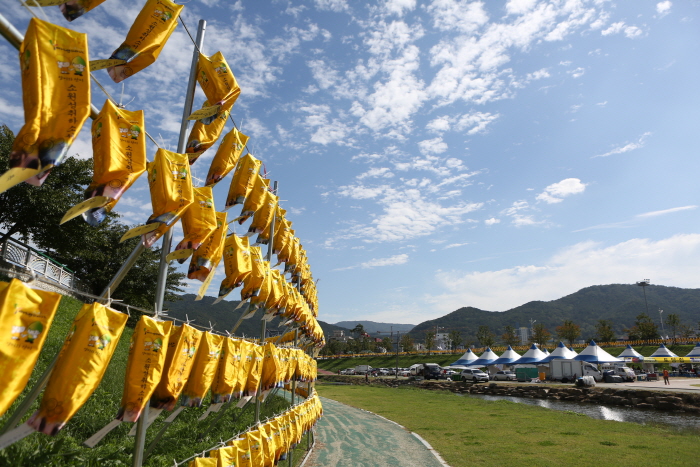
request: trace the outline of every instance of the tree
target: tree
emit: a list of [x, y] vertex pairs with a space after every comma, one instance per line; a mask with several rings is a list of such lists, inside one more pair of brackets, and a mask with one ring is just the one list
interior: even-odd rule
[[532, 331], [532, 335], [530, 341], [541, 346], [545, 345], [547, 341], [549, 341], [551, 334], [543, 323], [538, 323], [533, 326]]
[[435, 332], [430, 331], [425, 333], [425, 344], [428, 351], [428, 355], [430, 355], [432, 346], [434, 345], [435, 341]]
[[681, 324], [680, 329], [680, 335], [683, 339], [687, 339], [691, 338], [694, 334], [694, 330], [693, 327], [687, 324]]
[[478, 329], [476, 336], [480, 343], [484, 347], [489, 347], [493, 345], [495, 341], [495, 334], [491, 331], [489, 327], [485, 325], [481, 325]]
[[677, 331], [681, 324], [681, 320], [678, 314], [670, 313], [666, 318], [665, 323], [671, 330], [671, 339], [675, 342]]
[[448, 336], [450, 343], [450, 348], [451, 350], [455, 350], [462, 344], [462, 340], [461, 333], [456, 330], [452, 330], [454, 331], [450, 331]]
[[640, 338], [643, 340], [648, 340], [655, 339], [659, 337], [658, 327], [653, 321], [646, 313], [641, 313], [643, 314], [638, 315], [635, 322], [636, 327], [639, 329]]
[[514, 346], [518, 344], [520, 340], [518, 336], [517, 331], [512, 325], [508, 325], [504, 327], [504, 332], [501, 337], [505, 344], [510, 346]]
[[387, 351], [391, 351], [393, 348], [392, 342], [391, 338], [387, 336], [382, 339], [382, 347], [384, 347]]
[[414, 343], [412, 337], [408, 334], [404, 334], [400, 339], [400, 346], [403, 352], [410, 352], [413, 348]]
[[564, 323], [556, 328], [556, 332], [559, 338], [567, 341], [569, 345], [572, 345], [574, 340], [575, 340], [581, 335], [581, 331], [580, 326], [576, 324], [571, 320], [565, 320]]
[[599, 319], [595, 327], [596, 333], [596, 337], [599, 342], [613, 342], [616, 338], [616, 334], [613, 328], [613, 324], [611, 320]]
[[[8, 229], [6, 236], [18, 234], [57, 261], [71, 269], [92, 294], [100, 294], [131, 252], [138, 240], [119, 243], [121, 237], [129, 228], [118, 221], [119, 215], [111, 212], [98, 227], [92, 227], [79, 218], [59, 226], [60, 220], [69, 208], [82, 201], [85, 186], [91, 182], [92, 172], [92, 160], [85, 160], [69, 157], [60, 166], [53, 168], [51, 174], [40, 188], [23, 183], [15, 186], [0, 195], [0, 225]], [[127, 304], [150, 309], [154, 305], [160, 250], [146, 249], [112, 296]], [[176, 301], [183, 285], [184, 274], [175, 272], [175, 267], [168, 266], [165, 301]], [[0, 173], [9, 168], [9, 152], [14, 136], [6, 126], [0, 126]]]
[[364, 336], [365, 332], [364, 327], [362, 324], [359, 323], [350, 331], [358, 337], [358, 339]]

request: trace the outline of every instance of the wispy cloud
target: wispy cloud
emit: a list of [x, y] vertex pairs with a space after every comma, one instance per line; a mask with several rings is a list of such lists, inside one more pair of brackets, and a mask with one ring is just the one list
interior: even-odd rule
[[607, 157], [612, 155], [625, 153], [637, 149], [642, 148], [646, 143], [646, 139], [653, 133], [649, 132], [645, 132], [645, 133], [641, 135], [637, 142], [633, 142], [625, 144], [624, 146], [618, 147], [610, 151], [603, 154], [592, 156], [592, 158], [603, 157]]
[[563, 201], [563, 198], [575, 194], [579, 194], [585, 191], [586, 184], [581, 182], [581, 180], [577, 178], [569, 178], [547, 186], [543, 192], [538, 195], [536, 199], [539, 201], [543, 201], [549, 204], [559, 203]]
[[676, 212], [696, 209], [699, 206], [695, 205], [689, 205], [687, 206], [677, 207], [664, 210], [655, 211], [639, 214], [635, 217], [642, 218], [654, 217]]
[[400, 254], [389, 257], [383, 258], [374, 258], [368, 261], [361, 263], [357, 265], [334, 269], [334, 271], [338, 271], [354, 269], [358, 268], [365, 269], [372, 269], [376, 267], [391, 266], [405, 264], [409, 258], [408, 254]]

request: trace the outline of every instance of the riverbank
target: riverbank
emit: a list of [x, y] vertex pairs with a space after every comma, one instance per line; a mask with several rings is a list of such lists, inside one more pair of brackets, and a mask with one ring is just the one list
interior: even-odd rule
[[486, 383], [456, 382], [443, 380], [433, 381], [389, 378], [369, 378], [368, 382], [362, 377], [335, 375], [319, 376], [319, 384], [326, 382], [343, 383], [353, 385], [366, 385], [390, 387], [392, 388], [407, 387], [436, 391], [448, 391], [459, 394], [475, 394], [558, 400], [613, 406], [630, 406], [634, 408], [700, 414], [700, 393], [665, 390], [650, 387], [643, 388], [615, 385], [601, 385], [590, 388], [580, 388], [564, 384], [529, 383], [525, 384], [498, 382]]

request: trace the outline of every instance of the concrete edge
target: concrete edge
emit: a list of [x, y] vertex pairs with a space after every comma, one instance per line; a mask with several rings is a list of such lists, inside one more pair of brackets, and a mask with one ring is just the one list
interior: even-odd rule
[[304, 467], [310, 456], [313, 452], [315, 448], [316, 442], [316, 437], [314, 433], [314, 438], [311, 447], [307, 452], [299, 467]]
[[418, 439], [436, 458], [441, 464], [444, 467], [450, 467], [439, 454], [428, 442], [415, 432], [411, 432], [411, 436], [412, 435]]
[[[415, 432], [409, 432], [409, 433], [419, 440], [428, 450], [429, 452], [433, 454], [437, 461], [444, 467], [451, 467], [444, 460], [440, 455], [428, 442]], [[394, 421], [370, 411], [363, 409], [351, 406], [352, 407], [375, 416], [396, 425], [404, 430], [408, 431], [405, 427]], [[343, 404], [341, 402], [328, 398], [328, 399], [338, 403]], [[303, 467], [303, 463], [302, 465], [299, 467]], [[315, 446], [315, 439], [314, 444]]]

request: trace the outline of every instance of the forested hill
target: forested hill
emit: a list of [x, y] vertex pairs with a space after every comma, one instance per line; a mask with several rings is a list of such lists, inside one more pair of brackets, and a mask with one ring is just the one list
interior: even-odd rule
[[[567, 296], [549, 302], [533, 301], [503, 312], [491, 312], [472, 307], [461, 308], [445, 316], [418, 324], [410, 333], [415, 340], [422, 341], [427, 331], [434, 330], [436, 325], [442, 327], [447, 331], [457, 330], [468, 343], [476, 343], [476, 332], [479, 326], [486, 325], [500, 338], [504, 331], [504, 326], [530, 327], [530, 318], [544, 324], [554, 336], [556, 327], [562, 324], [564, 320], [571, 320], [582, 327], [581, 339], [593, 338], [595, 334], [594, 326], [599, 319], [608, 319], [612, 321], [616, 332], [621, 335], [624, 329], [633, 326], [637, 315], [646, 311], [642, 287], [628, 284], [613, 284], [587, 287]], [[650, 317], [659, 325], [659, 309], [664, 310], [663, 318], [672, 313], [677, 314], [683, 323], [696, 326], [700, 320], [700, 289], [686, 289], [656, 285], [646, 286], [646, 293]]]
[[[164, 309], [168, 310], [168, 315], [178, 319], [185, 320], [187, 316], [191, 320], [195, 320], [194, 324], [208, 327], [210, 322], [214, 325], [214, 329], [220, 331], [231, 330], [241, 315], [243, 307], [234, 311], [239, 302], [235, 301], [223, 301], [215, 305], [211, 305], [215, 301], [215, 297], [205, 296], [201, 301], [195, 301], [195, 294], [185, 294], [180, 296], [181, 300], [173, 302], [165, 302]], [[236, 332], [237, 336], [243, 336], [260, 337], [260, 319], [263, 313], [259, 311], [252, 318], [244, 320]], [[342, 328], [319, 320], [319, 324], [323, 330], [326, 336], [333, 335], [333, 330]], [[279, 320], [275, 319], [267, 324], [267, 330], [284, 332], [287, 328], [278, 328]]]
[[384, 323], [364, 320], [358, 320], [356, 321], [343, 321], [335, 323], [336, 326], [349, 329], [354, 329], [359, 324], [361, 324], [366, 332], [370, 334], [374, 334], [378, 332], [387, 333], [392, 331], [407, 332], [412, 330], [416, 325], [410, 324]]

